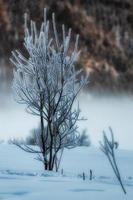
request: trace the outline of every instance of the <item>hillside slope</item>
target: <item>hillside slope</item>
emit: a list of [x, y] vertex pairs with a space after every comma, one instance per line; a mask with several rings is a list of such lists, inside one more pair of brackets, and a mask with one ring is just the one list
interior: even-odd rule
[[89, 88], [100, 92], [104, 91], [121, 91], [132, 92], [133, 86], [133, 37], [133, 0], [63, 0], [65, 1], [57, 0], [19, 0], [0, 0], [0, 33], [1, 37], [0, 48], [0, 58], [1, 58], [7, 61], [7, 66], [9, 66], [9, 58], [11, 54], [11, 50], [18, 48], [22, 48], [23, 37], [24, 33], [23, 27], [24, 23], [23, 17], [25, 12], [29, 14], [31, 18], [39, 23], [42, 19], [43, 15], [43, 8], [47, 6], [48, 12], [48, 17], [50, 18], [52, 12], [56, 13], [57, 24], [59, 28], [62, 23], [66, 24], [66, 27], [72, 27], [74, 35], [80, 34], [80, 47], [82, 51], [78, 67], [84, 68], [86, 72], [90, 74], [90, 81]]

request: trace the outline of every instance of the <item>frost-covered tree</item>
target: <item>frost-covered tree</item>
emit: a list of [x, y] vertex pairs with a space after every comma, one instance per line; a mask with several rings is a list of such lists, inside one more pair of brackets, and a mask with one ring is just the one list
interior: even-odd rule
[[40, 119], [40, 131], [36, 136], [36, 143], [40, 149], [36, 150], [26, 145], [20, 145], [15, 141], [12, 142], [25, 151], [38, 154], [38, 160], [42, 161], [46, 170], [53, 170], [54, 168], [58, 169], [58, 164], [60, 160], [59, 152], [63, 151], [64, 147], [71, 148], [77, 145], [77, 127], [76, 123], [79, 119], [80, 111], [79, 106], [75, 107], [74, 105], [77, 95], [87, 82], [87, 77], [81, 76], [82, 71], [78, 71], [75, 69], [75, 65], [80, 53], [78, 50], [78, 40], [79, 36], [77, 36], [73, 50], [69, 51], [70, 47], [71, 29], [66, 33], [64, 25], [62, 25], [62, 40], [60, 43], [55, 22], [55, 16], [53, 13], [52, 17], [53, 37], [50, 37], [49, 30], [49, 22], [46, 17], [46, 8], [44, 14], [44, 20], [41, 25], [40, 31], [37, 30], [36, 23], [32, 21], [28, 24], [27, 15], [25, 18], [25, 32], [24, 45], [27, 51], [27, 55], [25, 56], [17, 50], [13, 52], [12, 62], [15, 66], [13, 86], [14, 94], [18, 103], [26, 104], [28, 112], [39, 117]]
[[108, 159], [111, 166], [117, 178], [124, 193], [126, 194], [126, 191], [123, 184], [119, 170], [116, 160], [115, 151], [118, 147], [118, 143], [116, 141], [115, 143], [114, 136], [112, 129], [109, 126], [109, 128], [111, 135], [111, 139], [109, 139], [104, 131], [103, 132], [103, 142], [104, 143], [100, 142], [102, 152], [105, 154]]

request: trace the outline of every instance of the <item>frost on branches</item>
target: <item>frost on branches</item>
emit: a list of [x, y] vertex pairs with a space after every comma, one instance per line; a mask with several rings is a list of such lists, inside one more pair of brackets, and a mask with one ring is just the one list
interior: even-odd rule
[[25, 145], [21, 145], [15, 140], [12, 142], [25, 151], [32, 153], [36, 153], [38, 160], [42, 161], [46, 170], [51, 170], [55, 169], [58, 170], [62, 154], [64, 148], [72, 148], [76, 146], [78, 142], [77, 126], [76, 123], [79, 119], [80, 112], [79, 105], [76, 109], [72, 107], [75, 103], [76, 98], [80, 91], [87, 83], [87, 77], [81, 77], [80, 82], [78, 78], [82, 72], [75, 70], [75, 65], [80, 53], [78, 50], [78, 37], [77, 35], [74, 48], [70, 53], [69, 49], [71, 36], [71, 28], [66, 34], [64, 25], [62, 25], [62, 42], [60, 43], [57, 32], [54, 13], [52, 16], [53, 38], [49, 37], [49, 22], [46, 17], [46, 8], [44, 14], [44, 20], [41, 25], [40, 31], [37, 30], [35, 22], [31, 21], [29, 26], [27, 20], [27, 15], [25, 18], [25, 32], [24, 45], [28, 53], [26, 58], [18, 51], [13, 52], [12, 62], [15, 66], [13, 86], [14, 94], [18, 103], [26, 104], [28, 112], [39, 117], [41, 127], [40, 131], [36, 136], [36, 145], [39, 146], [39, 150], [35, 150], [29, 146]]

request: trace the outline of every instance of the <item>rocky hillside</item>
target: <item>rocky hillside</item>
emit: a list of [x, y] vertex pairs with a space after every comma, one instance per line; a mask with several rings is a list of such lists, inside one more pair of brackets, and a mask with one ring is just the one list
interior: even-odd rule
[[77, 67], [84, 68], [85, 72], [90, 74], [90, 83], [88, 87], [93, 91], [104, 92], [112, 91], [115, 92], [120, 92], [124, 91], [132, 93], [133, 89], [133, 0], [62, 0], [0, 0], [0, 34], [1, 38], [0, 43], [0, 59], [6, 61], [9, 70], [11, 67], [8, 60], [11, 54], [11, 50], [18, 48], [22, 48], [23, 36], [24, 32], [23, 28], [24, 22], [23, 18], [25, 11], [29, 14], [31, 18], [39, 23], [43, 17], [43, 8], [47, 6], [48, 13], [48, 17], [51, 17], [51, 12], [56, 12], [56, 19], [59, 30], [61, 23], [66, 24], [66, 27], [72, 27], [73, 31], [73, 35], [80, 34], [80, 46], [82, 53]]

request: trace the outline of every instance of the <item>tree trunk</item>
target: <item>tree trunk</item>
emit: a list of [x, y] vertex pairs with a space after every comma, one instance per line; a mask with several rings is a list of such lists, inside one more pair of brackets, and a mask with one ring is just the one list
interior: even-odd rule
[[53, 164], [52, 166], [53, 158], [53, 136], [51, 135], [50, 149], [49, 160], [49, 169], [50, 171], [53, 170]]

